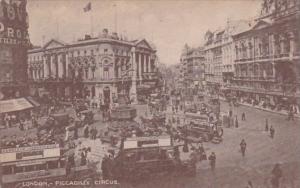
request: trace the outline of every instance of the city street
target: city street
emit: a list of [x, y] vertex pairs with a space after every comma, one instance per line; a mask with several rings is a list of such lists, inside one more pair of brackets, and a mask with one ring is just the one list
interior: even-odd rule
[[[196, 177], [175, 177], [170, 176], [166, 177], [157, 177], [153, 178], [146, 184], [141, 185], [121, 184], [122, 187], [152, 187], [156, 186], [163, 187], [188, 187], [200, 186], [204, 188], [208, 188], [212, 187], [217, 188], [230, 188], [240, 187], [250, 180], [255, 186], [268, 187], [272, 168], [277, 163], [281, 164], [283, 175], [282, 183], [289, 187], [296, 187], [300, 186], [300, 165], [298, 160], [300, 157], [300, 138], [298, 137], [300, 130], [299, 123], [299, 119], [292, 121], [287, 121], [285, 116], [260, 110], [246, 106], [232, 107], [233, 115], [238, 115], [239, 127], [224, 128], [223, 142], [219, 144], [208, 143], [204, 143], [204, 147], [208, 156], [211, 152], [215, 152], [217, 157], [216, 169], [214, 173], [211, 170], [208, 161], [202, 161], [197, 164], [197, 173]], [[104, 155], [105, 151], [99, 151], [103, 148], [107, 148], [107, 144], [101, 146], [99, 140], [95, 142], [82, 138], [77, 141], [82, 142], [81, 146], [92, 147], [92, 159], [99, 162]], [[111, 123], [103, 123], [102, 118], [99, 112], [95, 111], [95, 122], [91, 125], [97, 128], [99, 133]], [[134, 105], [137, 109], [137, 116], [136, 121], [140, 121], [140, 116], [150, 115], [146, 105]], [[1, 135], [9, 136], [14, 135], [21, 136], [23, 132], [14, 128], [1, 131]], [[265, 132], [265, 119], [268, 117], [269, 125], [275, 127], [275, 137], [272, 139], [269, 132]], [[246, 155], [243, 159], [239, 144], [243, 138], [247, 144]], [[226, 115], [229, 110], [228, 102], [221, 102], [221, 112]], [[244, 111], [246, 115], [246, 121], [241, 121], [241, 115]], [[26, 131], [29, 135], [35, 132], [35, 129]], [[72, 115], [72, 109], [66, 110]], [[80, 130], [79, 135], [84, 135]], [[98, 162], [98, 170], [101, 170]]]
[[[219, 188], [235, 188], [245, 187], [249, 179], [255, 187], [271, 187], [270, 184], [271, 171], [276, 163], [280, 163], [283, 171], [283, 177], [282, 182], [285, 187], [300, 187], [300, 166], [299, 162], [300, 154], [300, 141], [299, 134], [300, 130], [299, 123], [299, 119], [289, 122], [285, 120], [285, 116], [267, 112], [245, 106], [233, 107], [233, 114], [238, 115], [239, 123], [239, 128], [224, 128], [223, 142], [219, 144], [205, 143], [204, 146], [208, 156], [212, 151], [216, 153], [217, 158], [215, 174], [211, 171], [207, 160], [198, 163], [197, 177], [193, 178], [165, 177], [156, 179], [156, 181], [151, 180], [147, 185], [140, 185], [137, 187], [176, 187], [180, 188], [184, 187]], [[271, 139], [270, 134], [264, 131], [265, 127], [265, 120], [266, 116], [269, 120], [269, 126], [272, 125], [275, 129], [275, 138]], [[243, 159], [240, 149], [240, 143], [243, 138], [247, 144], [246, 155]], [[229, 108], [227, 103], [221, 102], [221, 111], [227, 113]], [[246, 121], [241, 121], [241, 115], [244, 111], [246, 115]]]
[[67, 1], [2, 0], [0, 4], [0, 114], [0, 188], [73, 187], [155, 188], [300, 188], [300, 34], [300, 0], [236, 0], [232, 1], [188, 0], [107, 1], [73, 0]]

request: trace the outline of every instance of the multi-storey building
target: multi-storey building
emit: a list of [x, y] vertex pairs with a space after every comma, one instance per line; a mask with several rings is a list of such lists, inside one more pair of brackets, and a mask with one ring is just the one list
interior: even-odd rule
[[202, 86], [202, 82], [204, 79], [204, 61], [205, 59], [203, 49], [202, 47], [195, 48], [191, 48], [187, 45], [186, 44], [182, 52], [180, 60], [180, 81], [182, 85], [183, 88], [191, 88], [200, 87]]
[[242, 32], [249, 27], [250, 23], [248, 20], [228, 20], [228, 21], [224, 29], [221, 29], [214, 32], [207, 31], [205, 35], [205, 77], [208, 88], [209, 88], [215, 91], [223, 88], [227, 90], [227, 87], [230, 83], [233, 77], [234, 73], [234, 62], [235, 56], [234, 49], [234, 45], [232, 36], [236, 33]]
[[28, 51], [28, 74], [32, 84], [32, 94], [38, 94], [41, 90], [48, 91], [52, 96], [65, 97], [88, 97], [91, 99], [97, 99], [107, 103], [117, 98], [118, 94], [125, 91], [132, 101], [137, 99], [137, 95], [144, 90], [150, 90], [156, 86], [157, 82], [157, 60], [156, 51], [145, 39], [139, 40], [129, 41], [119, 37], [116, 33], [109, 34], [107, 29], [104, 29], [102, 34], [97, 38], [92, 38], [86, 35], [85, 39], [69, 44], [54, 39], [50, 41], [42, 47], [34, 49]]
[[233, 35], [244, 31], [250, 27], [251, 25], [251, 20], [228, 20], [227, 24], [226, 24], [222, 40], [222, 74], [224, 86], [228, 86], [231, 82], [232, 79], [234, 75], [235, 53], [234, 54], [235, 49], [234, 48]]
[[248, 30], [233, 36], [235, 47], [235, 74], [231, 89], [235, 91], [238, 96], [246, 100], [258, 103], [264, 106], [272, 106], [270, 107], [281, 109], [284, 104], [295, 104], [299, 101], [300, 93], [299, 81], [300, 79], [300, 43], [299, 39], [300, 17], [300, 0], [277, 0], [271, 1], [265, 0], [262, 7], [261, 16], [257, 19], [255, 24]]
[[221, 86], [223, 82], [222, 71], [223, 67], [222, 62], [222, 40], [225, 30], [218, 30], [214, 32], [208, 31], [207, 31], [205, 35], [205, 43], [204, 47], [205, 59], [205, 79], [207, 88], [211, 88], [215, 89], [215, 87], [219, 87]]
[[26, 95], [27, 88], [26, 84], [27, 78], [27, 48], [29, 47], [30, 43], [27, 30], [28, 28], [28, 16], [26, 10], [26, 0], [14, 0], [8, 1], [1, 1], [0, 4], [0, 100], [3, 99], [4, 100], [10, 98], [20, 97]]

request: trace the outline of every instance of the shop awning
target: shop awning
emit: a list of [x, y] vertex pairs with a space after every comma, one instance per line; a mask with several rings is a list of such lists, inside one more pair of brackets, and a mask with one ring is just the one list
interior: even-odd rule
[[27, 99], [23, 98], [19, 98], [17, 99], [13, 99], [0, 101], [0, 113], [4, 113], [18, 111], [28, 109], [34, 107]]
[[27, 99], [33, 106], [38, 107], [41, 105], [31, 97], [27, 97]]

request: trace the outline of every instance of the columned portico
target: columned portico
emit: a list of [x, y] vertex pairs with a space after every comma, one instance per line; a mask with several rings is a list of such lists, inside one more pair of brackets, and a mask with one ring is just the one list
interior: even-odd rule
[[[74, 78], [80, 75], [83, 76], [82, 79], [72, 79], [72, 84], [69, 79], [65, 80], [58, 79], [57, 81], [47, 80], [53, 88], [59, 94], [70, 96], [85, 97], [89, 94], [85, 90], [90, 92], [89, 96], [99, 102], [100, 97], [102, 102], [106, 101], [107, 103], [112, 102], [112, 98], [117, 97], [121, 89], [125, 88], [127, 97], [136, 104], [138, 98], [137, 85], [142, 83], [141, 80], [147, 81], [148, 78], [142, 78], [143, 72], [151, 72], [151, 61], [155, 52], [145, 39], [132, 42], [123, 40], [110, 42], [110, 38], [106, 38], [104, 43], [100, 40], [95, 44], [83, 41], [73, 46], [72, 44], [68, 45], [55, 40], [51, 40], [42, 48], [29, 51], [30, 59], [36, 60], [37, 52], [41, 54], [44, 78], [51, 76], [53, 78]], [[36, 80], [41, 77], [39, 75], [39, 70], [33, 68], [36, 66], [32, 62], [27, 72]], [[123, 84], [120, 79], [124, 73], [126, 73], [126, 77]], [[61, 91], [56, 89], [61, 87]], [[70, 87], [67, 87], [69, 83]], [[54, 92], [49, 92], [54, 94]]]

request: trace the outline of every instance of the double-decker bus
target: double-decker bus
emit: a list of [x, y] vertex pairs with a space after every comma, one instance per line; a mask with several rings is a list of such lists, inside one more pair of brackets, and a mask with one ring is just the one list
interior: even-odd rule
[[120, 151], [114, 159], [114, 164], [111, 169], [113, 177], [117, 179], [122, 179], [126, 181], [136, 180], [140, 180], [152, 176], [156, 174], [165, 173], [169, 174], [174, 173], [178, 173], [181, 175], [189, 175], [187, 176], [195, 175], [196, 171], [195, 169], [196, 167], [194, 163], [189, 160], [181, 160], [177, 154], [176, 155], [175, 147], [172, 142], [170, 136], [160, 136], [156, 137], [137, 137], [127, 138], [123, 140], [121, 146]]
[[54, 177], [64, 176], [66, 175], [65, 160], [61, 154], [61, 149], [58, 144], [52, 144], [48, 145], [39, 145], [27, 147], [0, 149], [0, 164], [1, 184], [5, 187], [22, 187], [22, 182], [30, 181], [38, 179], [46, 179]]

